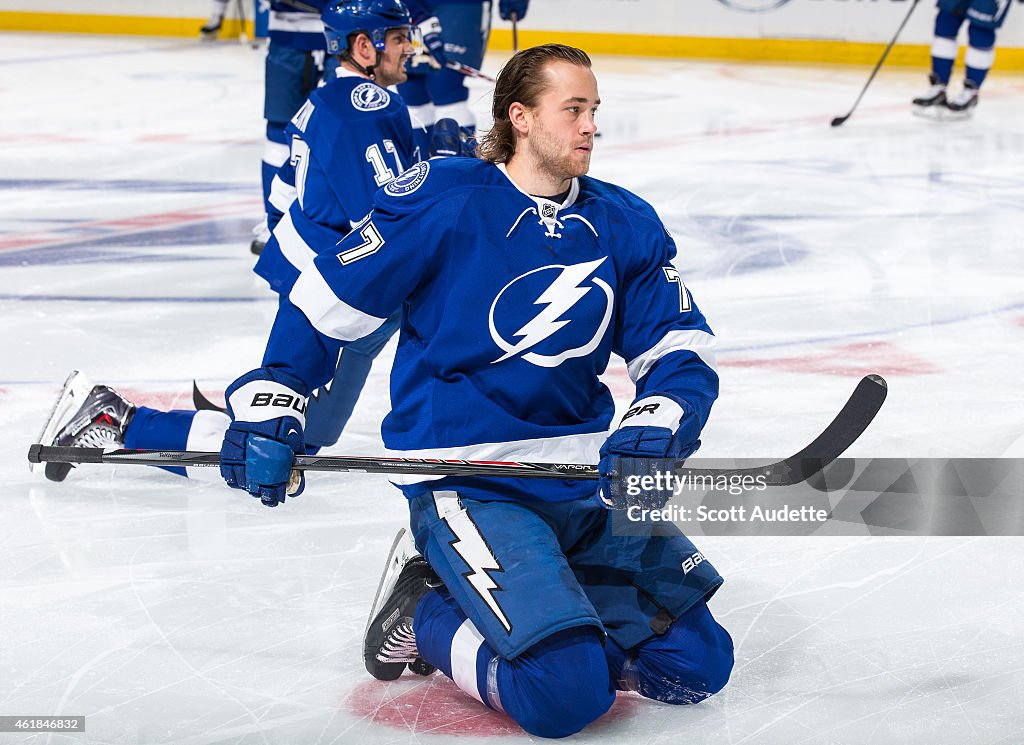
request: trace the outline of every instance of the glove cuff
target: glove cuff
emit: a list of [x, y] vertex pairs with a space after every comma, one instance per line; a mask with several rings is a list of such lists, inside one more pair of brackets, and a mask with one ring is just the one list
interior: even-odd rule
[[678, 428], [686, 412], [678, 401], [665, 395], [659, 394], [643, 397], [634, 401], [618, 425], [617, 429], [628, 427], [663, 427], [674, 433]]
[[292, 417], [304, 428], [307, 403], [306, 397], [291, 387], [272, 378], [275, 377], [292, 378], [280, 373], [273, 377], [264, 370], [256, 370], [240, 378], [228, 388], [227, 401], [230, 414], [235, 421], [250, 422], [264, 422], [284, 417]]
[[417, 27], [422, 35], [425, 36], [429, 34], [442, 34], [442, 27], [438, 17], [436, 16], [430, 16], [417, 24]]

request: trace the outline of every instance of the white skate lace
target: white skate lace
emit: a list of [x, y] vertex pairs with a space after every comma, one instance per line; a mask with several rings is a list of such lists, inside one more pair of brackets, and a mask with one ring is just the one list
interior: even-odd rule
[[400, 622], [391, 629], [376, 656], [377, 660], [383, 663], [410, 663], [415, 661], [418, 656], [415, 635], [410, 624], [406, 622]]

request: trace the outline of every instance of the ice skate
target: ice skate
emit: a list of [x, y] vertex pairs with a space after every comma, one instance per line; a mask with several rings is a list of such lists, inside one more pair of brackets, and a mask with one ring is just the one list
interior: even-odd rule
[[429, 675], [436, 669], [419, 657], [413, 628], [413, 618], [418, 601], [432, 589], [442, 584], [423, 557], [417, 553], [410, 536], [402, 528], [393, 544], [374, 601], [364, 638], [364, 661], [367, 671], [378, 680], [396, 680], [407, 667], [416, 674]]
[[215, 40], [218, 36], [220, 30], [226, 13], [227, 2], [215, 2], [210, 16], [205, 25], [200, 28], [200, 35], [203, 40]]
[[934, 118], [940, 117], [944, 113], [947, 98], [946, 83], [942, 82], [934, 73], [929, 73], [929, 87], [923, 95], [913, 99], [913, 112], [918, 115]]
[[[38, 440], [42, 445], [94, 447], [104, 448], [123, 446], [124, 433], [136, 409], [135, 405], [126, 400], [111, 388], [101, 385], [93, 386], [81, 371], [73, 371], [68, 377]], [[45, 476], [50, 480], [59, 482], [64, 480], [73, 466], [67, 463], [45, 463]]]
[[979, 90], [977, 86], [973, 81], [965, 80], [963, 89], [955, 96], [949, 99], [945, 102], [945, 107], [953, 118], [965, 118], [969, 117], [973, 109], [977, 106], [979, 95]]

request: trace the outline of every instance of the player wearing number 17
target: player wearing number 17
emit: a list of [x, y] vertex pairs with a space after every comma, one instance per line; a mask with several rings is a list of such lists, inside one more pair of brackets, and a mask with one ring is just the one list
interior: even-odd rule
[[[381, 428], [386, 447], [403, 455], [422, 457], [593, 463], [600, 459], [605, 478], [598, 489], [583, 481], [406, 476], [399, 485], [409, 502], [411, 531], [420, 556], [396, 543], [364, 638], [364, 663], [381, 680], [436, 668], [485, 706], [506, 712], [530, 734], [558, 738], [579, 731], [609, 710], [618, 687], [673, 704], [697, 704], [726, 685], [733, 663], [733, 642], [706, 606], [723, 579], [688, 538], [667, 524], [668, 532], [622, 535], [613, 532], [609, 509], [628, 508], [630, 495], [614, 486], [613, 472], [691, 455], [718, 392], [713, 335], [673, 263], [675, 244], [651, 206], [625, 189], [588, 177], [599, 96], [589, 57], [574, 47], [546, 44], [514, 54], [497, 78], [492, 109], [495, 125], [481, 140], [478, 159], [460, 158], [422, 162], [376, 193], [373, 212], [331, 251], [319, 250], [280, 308], [259, 375], [278, 383], [230, 389], [238, 434], [257, 421], [290, 436], [258, 435], [249, 456], [228, 473], [233, 484], [255, 493], [283, 486], [302, 433], [293, 400], [329, 377], [335, 348], [365, 335], [396, 307], [403, 307], [400, 340], [391, 376], [391, 410]], [[609, 436], [615, 405], [600, 378], [613, 352], [623, 357], [637, 389], [633, 405]], [[280, 393], [281, 406], [254, 407], [257, 394]], [[638, 503], [653, 507], [657, 495], [640, 494]]]

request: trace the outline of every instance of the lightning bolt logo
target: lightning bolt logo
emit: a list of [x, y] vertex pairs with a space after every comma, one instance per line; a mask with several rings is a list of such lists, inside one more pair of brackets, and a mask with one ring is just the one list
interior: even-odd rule
[[[490, 571], [504, 571], [475, 524], [467, 512], [457, 507], [457, 496], [443, 496], [443, 492], [437, 492], [434, 496], [438, 511], [457, 538], [449, 544], [470, 568], [463, 576], [492, 611], [507, 632], [511, 632], [511, 624], [493, 594], [494, 590], [501, 589], [488, 573]], [[455, 505], [447, 503], [451, 500], [455, 500]]]
[[[574, 265], [551, 265], [530, 271], [509, 282], [498, 294], [491, 306], [489, 316], [489, 326], [492, 338], [505, 353], [491, 364], [499, 363], [521, 353], [525, 360], [542, 367], [556, 367], [567, 359], [587, 355], [596, 349], [607, 328], [612, 316], [614, 295], [607, 283], [597, 277], [593, 277], [589, 286], [581, 286], [607, 258], [603, 257], [597, 260]], [[544, 308], [512, 335], [519, 339], [514, 343], [507, 342], [498, 331], [495, 322], [495, 309], [504, 293], [517, 282], [535, 273], [558, 268], [561, 272], [533, 303]], [[570, 323], [562, 317], [596, 287], [605, 293], [606, 305], [604, 314], [596, 334], [587, 344], [555, 355], [542, 355], [528, 351]]]

